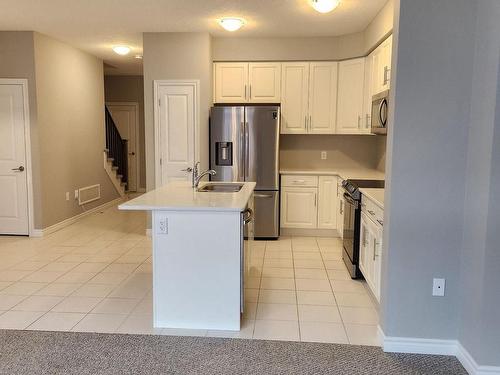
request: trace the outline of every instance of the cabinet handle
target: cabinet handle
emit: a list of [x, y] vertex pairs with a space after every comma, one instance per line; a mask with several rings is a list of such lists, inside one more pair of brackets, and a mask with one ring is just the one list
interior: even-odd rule
[[375, 212], [371, 210], [366, 211], [371, 215], [375, 215]]
[[307, 133], [307, 116], [306, 114], [304, 119], [305, 129]]
[[373, 250], [373, 261], [375, 261], [376, 255], [377, 240], [375, 239], [374, 238], [373, 245], [374, 245]]
[[309, 115], [309, 128], [311, 132], [312, 129], [312, 115]]
[[358, 128], [362, 127], [361, 126], [361, 115], [358, 115]]
[[339, 207], [340, 214], [343, 214], [343, 202], [341, 199], [340, 204], [340, 209]]
[[246, 101], [247, 99], [247, 86], [245, 83], [244, 88], [244, 97]]
[[317, 204], [317, 194], [314, 194], [314, 205], [316, 208]]
[[369, 128], [370, 127], [371, 117], [369, 114], [366, 114], [366, 128]]
[[383, 225], [383, 220], [377, 219], [377, 221], [382, 227]]
[[390, 74], [389, 76], [389, 74], [390, 70], [387, 65], [386, 67], [385, 65], [384, 70], [384, 76], [383, 85], [385, 86], [389, 81]]
[[249, 85], [249, 99], [253, 98], [252, 97], [252, 87], [253, 86]]
[[304, 184], [305, 182], [305, 180], [294, 180], [293, 183], [296, 184]]

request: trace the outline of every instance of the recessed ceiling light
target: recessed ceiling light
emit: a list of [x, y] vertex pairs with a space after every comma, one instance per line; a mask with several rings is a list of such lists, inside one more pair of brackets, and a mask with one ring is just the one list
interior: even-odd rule
[[117, 45], [112, 48], [114, 52], [118, 54], [123, 56], [128, 54], [131, 50], [131, 48], [127, 46], [123, 45]]
[[326, 13], [330, 12], [336, 8], [339, 4], [341, 0], [311, 0], [311, 4], [313, 8], [317, 11], [321, 13]]
[[143, 59], [143, 55], [139, 54], [138, 54], [134, 56], [136, 59]]
[[241, 28], [244, 24], [244, 20], [239, 18], [223, 18], [219, 20], [219, 24], [226, 30], [232, 32], [237, 30]]

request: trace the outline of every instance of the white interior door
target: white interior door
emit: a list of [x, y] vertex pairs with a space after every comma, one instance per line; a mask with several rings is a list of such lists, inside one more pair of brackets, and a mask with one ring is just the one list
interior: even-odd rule
[[28, 204], [28, 196], [26, 164], [26, 154], [24, 92], [22, 84], [6, 84], [0, 83], [0, 234], [29, 235]]
[[128, 141], [128, 191], [137, 191], [139, 162], [138, 137], [138, 105], [133, 103], [107, 103], [107, 106], [113, 118], [121, 137]]
[[156, 121], [158, 141], [157, 146], [157, 157], [159, 157], [157, 168], [159, 178], [156, 183], [157, 187], [164, 185], [169, 182], [177, 180], [190, 180], [192, 174], [186, 170], [194, 165], [195, 157], [195, 152], [196, 136], [198, 116], [197, 111], [198, 105], [197, 88], [197, 84], [185, 84], [172, 82], [168, 84], [159, 84], [157, 90], [159, 110], [157, 110], [158, 118]]

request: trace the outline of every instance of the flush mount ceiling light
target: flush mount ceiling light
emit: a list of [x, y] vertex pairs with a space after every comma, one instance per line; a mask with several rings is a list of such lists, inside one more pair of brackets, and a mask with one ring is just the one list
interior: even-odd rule
[[123, 45], [117, 45], [112, 48], [114, 52], [118, 54], [123, 56], [128, 54], [131, 50], [131, 48], [127, 46]]
[[240, 18], [223, 18], [219, 20], [219, 24], [226, 30], [232, 32], [237, 30], [241, 28], [244, 24], [244, 20]]
[[330, 12], [336, 8], [339, 4], [341, 0], [311, 0], [311, 6], [317, 11], [321, 13], [326, 13]]
[[137, 59], [143, 59], [143, 55], [139, 54], [138, 54], [134, 56], [136, 60]]

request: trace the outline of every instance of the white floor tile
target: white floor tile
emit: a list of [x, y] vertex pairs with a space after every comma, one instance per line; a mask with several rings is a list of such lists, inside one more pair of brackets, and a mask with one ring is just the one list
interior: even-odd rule
[[91, 262], [87, 263], [82, 263], [77, 266], [73, 269], [73, 272], [90, 273], [96, 273], [101, 271], [109, 265], [109, 263], [99, 263], [95, 262], [89, 263]]
[[366, 293], [366, 291], [362, 281], [356, 280], [332, 280], [331, 282], [333, 291], [335, 292], [356, 293]]
[[43, 312], [21, 311], [7, 311], [0, 315], [0, 329], [25, 329], [39, 318], [45, 313]]
[[117, 330], [120, 325], [124, 322], [128, 315], [120, 314], [99, 314], [89, 313], [75, 326], [73, 327], [72, 331], [85, 332], [113, 333]]
[[294, 270], [291, 268], [282, 268], [268, 267], [264, 267], [262, 273], [263, 278], [275, 277], [278, 278], [294, 278]]
[[33, 294], [48, 284], [46, 283], [35, 283], [19, 281], [14, 283], [0, 291], [0, 294], [23, 295], [29, 296]]
[[270, 259], [268, 258], [264, 260], [264, 267], [288, 268], [293, 268], [293, 263], [292, 259], [277, 258], [272, 258]]
[[23, 300], [27, 298], [27, 296], [13, 295], [0, 295], [0, 311], [4, 311], [9, 310], [13, 307], [18, 304]]
[[255, 324], [255, 320], [243, 320], [242, 322], [240, 331], [231, 331], [215, 330], [211, 330], [207, 331], [206, 336], [209, 337], [233, 338], [250, 339], [253, 337]]
[[153, 320], [152, 315], [148, 314], [133, 314], [128, 316], [124, 322], [120, 326], [117, 330], [116, 333], [141, 334], [161, 334], [162, 329], [158, 328], [153, 328]]
[[261, 281], [261, 289], [268, 289], [289, 290], [295, 290], [295, 280], [292, 278], [285, 278], [263, 277]]
[[48, 312], [28, 327], [28, 329], [33, 330], [56, 331], [69, 331], [80, 321], [85, 317], [85, 314], [79, 313], [68, 313], [52, 312]]
[[373, 303], [367, 293], [349, 293], [336, 292], [334, 293], [338, 306], [358, 307], [373, 307]]
[[80, 284], [85, 283], [91, 279], [95, 276], [95, 273], [86, 273], [70, 271], [57, 279], [57, 283], [78, 283]]
[[113, 263], [106, 267], [102, 272], [105, 273], [130, 273], [134, 271], [140, 265], [137, 263], [130, 264], [120, 263]]
[[9, 269], [13, 270], [34, 271], [39, 270], [46, 265], [47, 265], [47, 262], [35, 261], [26, 261], [19, 263]]
[[110, 314], [127, 314], [131, 313], [141, 300], [135, 299], [131, 299], [109, 298], [104, 298], [92, 311], [93, 313]]
[[337, 307], [335, 306], [308, 305], [307, 305], [298, 305], [299, 321], [312, 322], [321, 322], [338, 323], [342, 323], [341, 317]]
[[365, 325], [347, 324], [345, 325], [350, 344], [360, 345], [381, 346], [381, 341], [378, 334], [378, 329], [376, 325]]
[[324, 280], [328, 280], [327, 272], [323, 269], [316, 269], [300, 268], [296, 268], [295, 271], [295, 277], [298, 279], [309, 279]]
[[321, 261], [322, 259], [321, 254], [318, 252], [304, 252], [294, 251], [293, 254], [293, 259], [296, 260], [310, 260]]
[[324, 265], [322, 260], [308, 259], [294, 259], [294, 262], [295, 268], [305, 268], [320, 269], [324, 269]]
[[65, 297], [47, 296], [29, 296], [21, 302], [12, 308], [12, 310], [19, 311], [29, 311], [42, 312], [46, 312], [50, 310], [61, 301]]
[[83, 284], [67, 283], [51, 283], [34, 293], [34, 295], [60, 296], [64, 297], [68, 296], [81, 286]]
[[296, 304], [297, 300], [296, 299], [296, 295], [295, 291], [291, 290], [283, 290], [261, 289], [259, 295], [259, 303], [267, 303], [290, 304]]
[[84, 297], [68, 296], [52, 309], [53, 312], [81, 313], [87, 313], [91, 311], [103, 298], [91, 297]]
[[276, 304], [262, 303], [258, 302], [256, 320], [273, 320], [294, 321], [298, 320], [297, 308], [297, 304]]
[[258, 300], [259, 293], [259, 289], [244, 289], [244, 298], [245, 302], [257, 302]]
[[40, 269], [40, 271], [47, 272], [60, 272], [62, 271], [66, 272], [76, 267], [79, 263], [58, 262], [51, 262], [45, 266]]
[[300, 322], [300, 333], [301, 341], [312, 342], [318, 342], [335, 343], [348, 344], [349, 343], [343, 324], [337, 323], [311, 322]]
[[378, 315], [375, 309], [371, 308], [359, 307], [351, 307], [339, 306], [340, 313], [344, 324], [359, 324], [374, 325], [378, 324]]
[[32, 271], [14, 270], [4, 270], [0, 272], [0, 281], [5, 282], [15, 282], [20, 280], [32, 273]]
[[89, 284], [87, 283], [82, 286], [73, 292], [71, 296], [90, 297], [105, 297], [111, 293], [115, 286], [111, 285], [103, 284]]
[[129, 275], [130, 274], [124, 273], [99, 273], [92, 278], [90, 279], [88, 283], [97, 284], [102, 284], [117, 285], [124, 281]]
[[302, 291], [322, 291], [331, 292], [331, 287], [329, 281], [327, 280], [305, 279], [300, 279], [298, 278], [295, 280], [296, 284], [296, 289]]
[[299, 329], [297, 321], [284, 321], [262, 320], [256, 320], [255, 325], [253, 338], [256, 339], [272, 340], [295, 341], [299, 341]]
[[328, 270], [327, 273], [330, 280], [351, 280], [351, 276], [350, 275], [346, 269], [342, 270]]
[[299, 305], [321, 305], [334, 306], [337, 305], [332, 292], [312, 291], [297, 291], [297, 297]]

